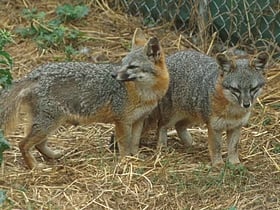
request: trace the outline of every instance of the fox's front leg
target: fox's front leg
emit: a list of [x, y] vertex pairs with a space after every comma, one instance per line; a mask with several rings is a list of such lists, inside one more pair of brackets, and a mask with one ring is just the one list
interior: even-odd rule
[[116, 123], [115, 126], [115, 139], [118, 144], [119, 152], [121, 157], [123, 157], [131, 155], [130, 152], [130, 142], [131, 138], [132, 124], [120, 123]]
[[230, 163], [235, 164], [239, 164], [240, 162], [238, 152], [238, 144], [240, 137], [241, 126], [236, 128], [231, 130], [227, 130], [227, 134], [228, 148], [228, 159]]
[[144, 122], [144, 118], [142, 118], [133, 123], [132, 130], [130, 146], [130, 151], [132, 155], [138, 154], [137, 153], [139, 149], [140, 140], [143, 128]]
[[167, 146], [167, 128], [164, 126], [159, 126], [157, 129], [157, 149], [166, 148]]
[[218, 168], [225, 164], [222, 158], [221, 147], [222, 135], [222, 131], [219, 131], [212, 129], [209, 125], [208, 130], [208, 146], [211, 159], [211, 160], [213, 167], [218, 167]]

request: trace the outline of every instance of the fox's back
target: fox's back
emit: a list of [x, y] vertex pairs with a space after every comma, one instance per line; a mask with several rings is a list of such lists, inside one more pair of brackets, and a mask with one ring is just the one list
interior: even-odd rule
[[34, 81], [35, 85], [32, 93], [40, 104], [41, 109], [43, 105], [47, 109], [51, 109], [54, 107], [58, 107], [58, 112], [61, 111], [72, 114], [83, 115], [88, 115], [93, 114], [103, 106], [107, 104], [111, 104], [111, 108], [115, 109], [114, 112], [120, 112], [120, 108], [124, 106], [124, 102], [127, 96], [127, 93], [123, 83], [117, 81], [111, 77], [111, 73], [118, 67], [116, 65], [108, 64], [94, 64], [78, 62], [67, 62], [63, 63], [51, 63], [41, 66], [30, 73], [24, 80]]
[[167, 58], [167, 62], [170, 73], [170, 79], [171, 77], [170, 86], [167, 96], [163, 99], [169, 101], [172, 105], [172, 110], [176, 110], [176, 112], [182, 110], [184, 113], [187, 109], [192, 116], [206, 119], [210, 112], [210, 108], [209, 105], [211, 96], [215, 90], [215, 83], [217, 79], [218, 75], [218, 67], [214, 59], [210, 57], [200, 53], [193, 51], [182, 51], [172, 55]]
[[187, 123], [200, 122], [210, 123], [218, 129], [228, 128], [236, 126], [244, 125], [248, 119], [252, 105], [260, 93], [265, 82], [265, 79], [262, 70], [266, 59], [266, 55], [261, 55], [254, 59], [244, 58], [226, 58], [224, 54], [215, 60], [215, 59], [199, 52], [191, 51], [184, 51], [173, 54], [167, 58], [167, 63], [170, 73], [170, 86], [167, 95], [163, 99], [161, 108], [162, 110], [162, 118], [167, 121], [172, 117], [170, 125], [184, 119], [190, 122]]

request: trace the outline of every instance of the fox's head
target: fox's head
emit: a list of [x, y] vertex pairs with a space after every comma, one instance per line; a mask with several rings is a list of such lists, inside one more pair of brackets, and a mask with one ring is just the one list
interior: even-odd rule
[[222, 85], [224, 94], [228, 101], [234, 104], [239, 104], [243, 108], [250, 108], [260, 94], [265, 83], [265, 77], [264, 75], [265, 71], [265, 67], [267, 63], [269, 56], [266, 52], [261, 52], [251, 59], [238, 59], [234, 60], [230, 59], [224, 54], [217, 54], [216, 59], [219, 66], [220, 72], [222, 79]]
[[132, 40], [132, 48], [131, 52], [122, 59], [122, 63], [121, 67], [111, 74], [113, 77], [120, 81], [133, 81], [140, 82], [146, 84], [151, 84], [159, 74], [161, 74], [162, 65], [165, 65], [165, 61], [163, 52], [158, 39], [155, 37], [150, 38], [147, 42], [143, 33], [140, 29], [136, 29], [134, 36]]

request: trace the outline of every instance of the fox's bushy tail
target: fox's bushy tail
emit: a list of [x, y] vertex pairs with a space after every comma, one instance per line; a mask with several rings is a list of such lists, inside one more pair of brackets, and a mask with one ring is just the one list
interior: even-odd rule
[[11, 133], [18, 124], [19, 118], [19, 114], [21, 109], [24, 105], [28, 106], [28, 100], [32, 98], [32, 93], [31, 91], [34, 87], [35, 83], [31, 81], [25, 80], [18, 82], [14, 82], [14, 83], [10, 89], [6, 90], [2, 90], [0, 97], [0, 127], [4, 132], [5, 135]]

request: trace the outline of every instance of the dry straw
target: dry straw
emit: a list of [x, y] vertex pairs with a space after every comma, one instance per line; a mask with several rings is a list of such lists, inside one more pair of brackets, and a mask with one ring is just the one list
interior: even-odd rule
[[[169, 138], [169, 149], [157, 152], [155, 148], [154, 133], [145, 136], [143, 140], [140, 155], [136, 157], [132, 157], [119, 162], [116, 154], [108, 149], [108, 145], [113, 129], [112, 125], [102, 124], [79, 126], [73, 126], [65, 125], [50, 137], [50, 147], [65, 150], [65, 156], [58, 161], [47, 163], [46, 169], [29, 171], [25, 168], [17, 145], [22, 136], [21, 128], [9, 140], [13, 148], [4, 154], [5, 161], [1, 168], [0, 183], [0, 192], [6, 191], [6, 200], [4, 204], [0, 204], [2, 209], [128, 209], [262, 209], [280, 209], [280, 133], [279, 117], [280, 109], [280, 65], [276, 63], [267, 72], [268, 83], [253, 112], [249, 125], [242, 130], [242, 137], [240, 145], [240, 152], [241, 158], [246, 167], [233, 169], [229, 166], [221, 171], [212, 171], [209, 165], [209, 158], [206, 141], [207, 135], [204, 127], [191, 129], [191, 133], [197, 143], [193, 148], [185, 149], [177, 137], [171, 132]], [[130, 17], [124, 12], [114, 10], [104, 1], [83, 1], [91, 7], [90, 15], [83, 21], [68, 24], [85, 32], [84, 37], [91, 38], [82, 45], [92, 50], [90, 56], [78, 56], [73, 59], [91, 61], [101, 57], [106, 61], [117, 62], [128, 52], [132, 33], [136, 27], [142, 27], [140, 18]], [[63, 60], [65, 55], [58, 50], [39, 51], [33, 41], [18, 36], [14, 37], [16, 44], [9, 46], [6, 50], [11, 54], [15, 62], [13, 73], [16, 78], [20, 78], [37, 66], [48, 61]], [[7, 0], [0, 3], [1, 18], [0, 27], [9, 30], [13, 30], [19, 26], [29, 25], [20, 15], [23, 8], [36, 8], [40, 11], [46, 11], [49, 18], [53, 16], [55, 9], [58, 5], [58, 1], [37, 1], [23, 0], [11, 1]], [[159, 37], [167, 54], [183, 49], [192, 48], [212, 54], [215, 36], [209, 38], [207, 48], [202, 47], [193, 43], [191, 38], [184, 34], [175, 34], [167, 25], [144, 29], [148, 35], [155, 35]], [[39, 162], [46, 163], [39, 154], [34, 151]], [[74, 3], [70, 1], [60, 1], [60, 3]]]

